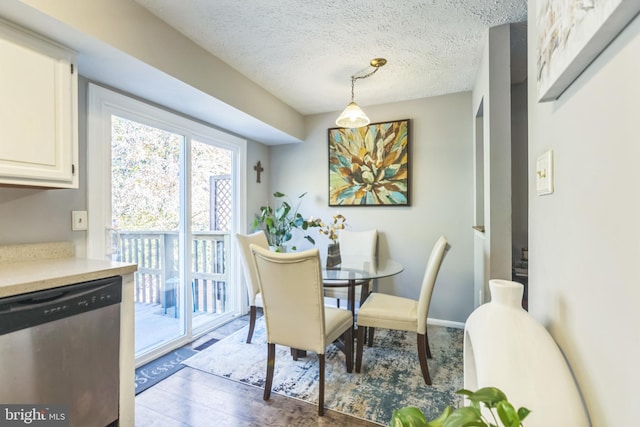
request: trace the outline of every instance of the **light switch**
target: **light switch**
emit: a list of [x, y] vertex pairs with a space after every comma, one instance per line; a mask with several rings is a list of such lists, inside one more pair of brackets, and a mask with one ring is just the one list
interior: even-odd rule
[[87, 222], [88, 220], [87, 211], [72, 211], [72, 231], [78, 231], [87, 230]]
[[550, 194], [554, 192], [553, 171], [553, 151], [550, 150], [538, 157], [536, 165], [536, 186], [537, 194], [540, 195]]

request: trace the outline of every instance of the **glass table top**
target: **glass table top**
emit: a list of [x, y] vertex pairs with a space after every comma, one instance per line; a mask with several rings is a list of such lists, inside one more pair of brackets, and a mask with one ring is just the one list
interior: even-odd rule
[[367, 257], [342, 256], [342, 263], [334, 267], [328, 268], [323, 266], [323, 281], [365, 280], [373, 279], [391, 276], [399, 273], [404, 270], [404, 266], [398, 262], [390, 259], [378, 260]]

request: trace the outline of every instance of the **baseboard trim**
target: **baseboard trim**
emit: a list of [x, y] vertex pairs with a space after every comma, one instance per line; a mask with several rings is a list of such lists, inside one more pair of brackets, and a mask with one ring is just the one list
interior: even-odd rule
[[461, 322], [457, 322], [445, 320], [429, 318], [427, 320], [427, 324], [430, 324], [440, 326], [450, 327], [460, 329], [464, 329], [465, 324]]

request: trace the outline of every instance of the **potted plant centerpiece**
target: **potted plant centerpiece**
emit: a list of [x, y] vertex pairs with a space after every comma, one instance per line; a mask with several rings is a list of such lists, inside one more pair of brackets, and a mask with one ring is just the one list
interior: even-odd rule
[[333, 221], [326, 224], [324, 222], [316, 220], [314, 223], [320, 227], [319, 232], [322, 234], [327, 235], [331, 242], [328, 246], [327, 251], [327, 257], [326, 266], [330, 268], [335, 266], [341, 263], [340, 248], [338, 238], [338, 231], [344, 229], [346, 226], [346, 218], [338, 212], [337, 214], [333, 216]]
[[[274, 248], [276, 252], [287, 252], [286, 242], [291, 241], [293, 229], [299, 229], [305, 231], [310, 227], [315, 227], [320, 225], [317, 221], [306, 220], [299, 211], [301, 200], [306, 194], [306, 192], [298, 196], [298, 202], [294, 208], [285, 193], [275, 192], [273, 196], [280, 200], [280, 204], [274, 208], [268, 205], [261, 207], [253, 222], [253, 229], [257, 230], [261, 229], [265, 232], [269, 245]], [[305, 233], [304, 238], [315, 245], [315, 240], [309, 235]], [[291, 249], [295, 251], [297, 246], [292, 246]]]

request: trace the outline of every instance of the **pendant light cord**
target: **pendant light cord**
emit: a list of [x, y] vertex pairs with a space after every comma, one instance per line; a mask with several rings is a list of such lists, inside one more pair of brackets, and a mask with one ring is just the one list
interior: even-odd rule
[[375, 67], [375, 69], [369, 73], [365, 75], [361, 76], [357, 76], [353, 75], [351, 77], [351, 101], [354, 102], [354, 89], [355, 81], [359, 79], [365, 79], [371, 76], [376, 73], [379, 69], [381, 67]]

